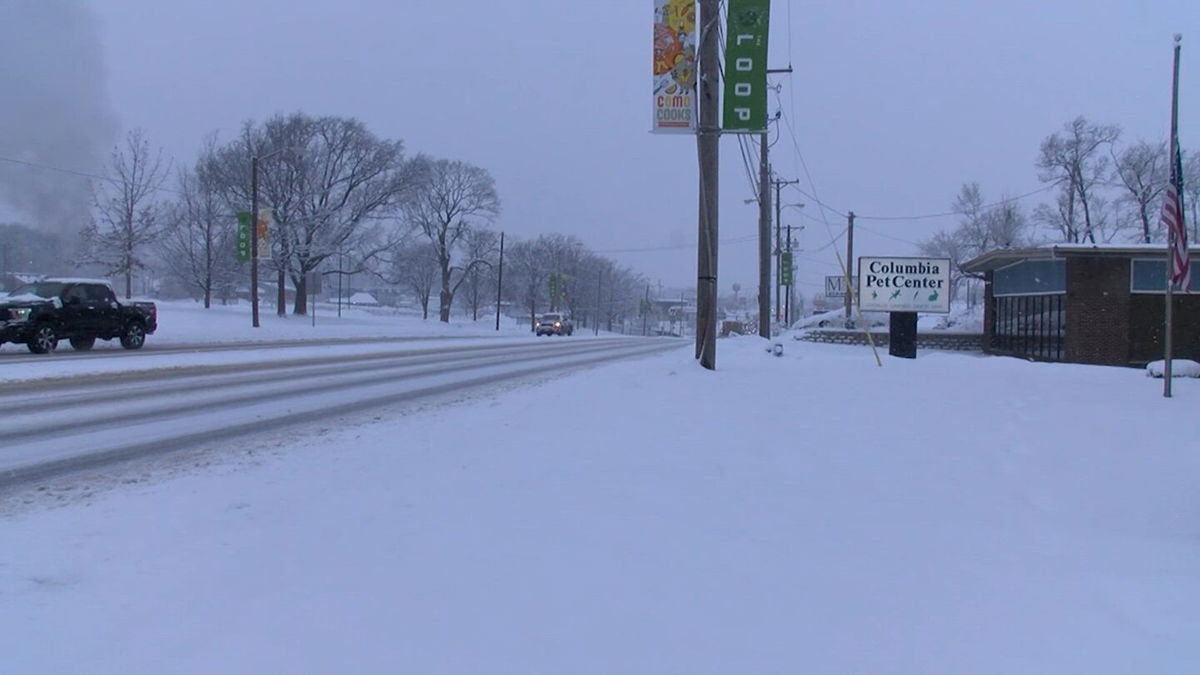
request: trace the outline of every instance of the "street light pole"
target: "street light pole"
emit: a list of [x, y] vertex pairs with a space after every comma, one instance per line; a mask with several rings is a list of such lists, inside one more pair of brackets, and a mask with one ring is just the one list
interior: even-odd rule
[[[259, 273], [258, 236], [259, 218], [258, 195], [258, 167], [261, 160], [266, 160], [285, 152], [299, 152], [301, 148], [284, 147], [263, 155], [252, 155], [251, 160], [252, 170], [251, 203], [251, 276], [252, 325], [256, 328], [260, 327], [260, 321], [258, 289]], [[282, 294], [282, 267], [280, 267], [281, 278], [280, 289]]]
[[252, 306], [252, 324], [254, 328], [260, 327], [258, 284], [259, 269], [258, 264], [258, 221], [259, 217], [258, 208], [258, 156], [253, 156], [252, 161], [251, 228], [251, 287], [250, 291]]
[[500, 239], [497, 289], [496, 312], [496, 320], [495, 327], [496, 331], [500, 331], [500, 320], [503, 277], [504, 249], [505, 236], [503, 231], [501, 232]]
[[784, 300], [785, 304], [784, 310], [785, 322], [785, 327], [791, 328], [791, 301], [794, 267], [791, 254], [792, 250], [792, 227], [789, 223], [787, 226], [787, 257], [789, 268], [787, 277], [788, 281], [786, 295]]

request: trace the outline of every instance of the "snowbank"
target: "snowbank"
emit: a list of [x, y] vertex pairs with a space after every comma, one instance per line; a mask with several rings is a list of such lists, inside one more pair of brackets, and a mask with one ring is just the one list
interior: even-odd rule
[[[1171, 363], [1172, 367], [1172, 378], [1185, 377], [1196, 378], [1200, 378], [1200, 363], [1189, 360], [1172, 359]], [[1165, 374], [1166, 360], [1159, 360], [1147, 364], [1146, 370], [1147, 376], [1162, 378]]]

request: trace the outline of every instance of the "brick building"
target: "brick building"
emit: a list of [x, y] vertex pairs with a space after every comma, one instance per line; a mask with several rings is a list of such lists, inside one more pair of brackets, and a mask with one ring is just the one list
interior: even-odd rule
[[[1034, 248], [994, 250], [964, 264], [962, 270], [985, 277], [984, 350], [989, 353], [1044, 360], [1107, 365], [1138, 366], [1163, 358], [1166, 262], [1165, 245], [1100, 245], [1064, 244]], [[1193, 253], [1191, 260], [1193, 295], [1176, 294], [1173, 299], [1173, 358], [1200, 360], [1200, 257]]]

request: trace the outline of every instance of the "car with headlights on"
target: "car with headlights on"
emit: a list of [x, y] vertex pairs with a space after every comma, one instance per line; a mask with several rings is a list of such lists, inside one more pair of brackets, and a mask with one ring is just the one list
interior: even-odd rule
[[535, 327], [535, 332], [537, 336], [548, 335], [564, 335], [568, 336], [573, 334], [573, 324], [563, 313], [545, 313], [538, 316]]

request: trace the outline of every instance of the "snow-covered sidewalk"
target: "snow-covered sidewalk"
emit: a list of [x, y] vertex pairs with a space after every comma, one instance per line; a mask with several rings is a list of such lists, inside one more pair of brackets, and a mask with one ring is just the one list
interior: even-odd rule
[[1179, 380], [1171, 401], [1140, 371], [925, 352], [915, 361], [887, 358], [880, 369], [864, 349], [787, 341], [783, 358], [768, 357], [757, 338], [721, 340], [716, 373], [702, 371], [690, 359], [691, 350], [552, 377], [537, 384], [421, 411], [390, 411], [202, 456], [189, 465], [96, 485], [76, 480], [9, 499], [0, 526], [0, 641], [5, 671], [48, 673], [913, 673], [1187, 673], [1200, 663], [1200, 380]]

